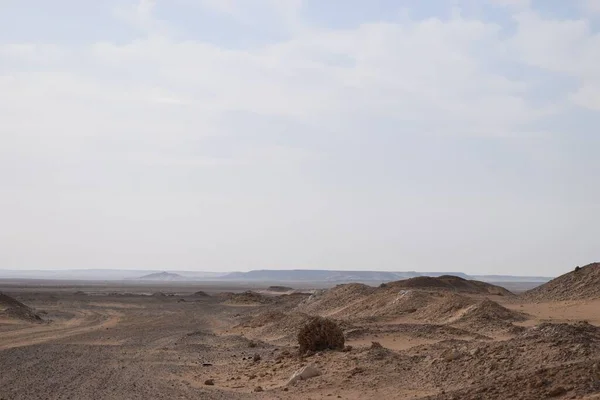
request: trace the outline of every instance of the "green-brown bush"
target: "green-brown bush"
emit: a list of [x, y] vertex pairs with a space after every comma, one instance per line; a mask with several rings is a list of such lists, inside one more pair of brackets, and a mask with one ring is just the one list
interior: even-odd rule
[[301, 328], [298, 334], [299, 353], [304, 354], [308, 351], [320, 351], [329, 349], [336, 350], [343, 350], [345, 342], [344, 333], [337, 323], [329, 319], [320, 317], [313, 317]]

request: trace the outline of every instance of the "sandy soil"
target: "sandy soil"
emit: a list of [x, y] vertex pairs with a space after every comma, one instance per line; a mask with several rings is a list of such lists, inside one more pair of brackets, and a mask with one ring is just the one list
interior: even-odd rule
[[[0, 399], [331, 399], [525, 399], [558, 398], [600, 399], [600, 300], [536, 303], [521, 301], [515, 297], [447, 294], [379, 291], [357, 286], [342, 287], [332, 296], [319, 297], [268, 290], [257, 294], [215, 295], [224, 288], [160, 286], [131, 288], [47, 286], [40, 290], [27, 285], [0, 286], [0, 290], [28, 305], [45, 319], [42, 323], [0, 317]], [[299, 357], [294, 336], [310, 313], [333, 316], [343, 328], [350, 351], [331, 351]], [[312, 362], [322, 375], [287, 387], [286, 382], [295, 371]], [[193, 296], [200, 289], [213, 296]], [[395, 301], [400, 312], [387, 305]], [[493, 304], [482, 302], [484, 298], [493, 299]], [[157, 292], [174, 295], [153, 296]], [[586, 320], [589, 324], [573, 323]], [[205, 384], [211, 378], [213, 385]]]

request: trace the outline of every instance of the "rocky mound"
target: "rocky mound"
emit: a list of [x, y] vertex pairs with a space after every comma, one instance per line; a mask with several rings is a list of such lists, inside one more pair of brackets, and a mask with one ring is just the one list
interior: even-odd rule
[[534, 340], [538, 340], [550, 342], [555, 342], [562, 345], [577, 345], [578, 348], [589, 345], [594, 345], [596, 350], [600, 350], [600, 328], [586, 322], [578, 322], [573, 324], [563, 323], [554, 324], [545, 322], [530, 329], [521, 335], [521, 339]]
[[[597, 393], [600, 388], [598, 354], [600, 354], [600, 328], [588, 324], [580, 323], [572, 325], [545, 323], [532, 328], [510, 340], [489, 342], [450, 340], [409, 350], [410, 357], [400, 360], [401, 367], [411, 368], [405, 379], [412, 378], [412, 384], [422, 386], [434, 384], [451, 388], [455, 385], [464, 387], [458, 390], [450, 390], [427, 399], [524, 399], [565, 398], [582, 398], [585, 394]], [[465, 388], [464, 381], [470, 382]]]
[[521, 296], [527, 300], [538, 301], [560, 301], [573, 300], [596, 299], [600, 299], [600, 263], [593, 263], [581, 268], [577, 268], [573, 271], [556, 278], [540, 286], [526, 292]]
[[193, 294], [194, 297], [210, 297], [210, 295], [203, 291], [198, 291]]
[[386, 286], [394, 288], [432, 290], [444, 290], [462, 293], [508, 296], [513, 295], [510, 291], [502, 287], [484, 282], [473, 280], [468, 280], [460, 277], [449, 275], [444, 275], [437, 277], [432, 277], [424, 276], [386, 283]]
[[42, 322], [42, 318], [29, 307], [13, 298], [0, 292], [0, 313], [12, 318], [33, 322]]
[[413, 316], [416, 319], [434, 323], [450, 323], [455, 321], [463, 315], [467, 309], [477, 303], [477, 300], [462, 295], [451, 293], [440, 293], [433, 301], [421, 308], [417, 309]]

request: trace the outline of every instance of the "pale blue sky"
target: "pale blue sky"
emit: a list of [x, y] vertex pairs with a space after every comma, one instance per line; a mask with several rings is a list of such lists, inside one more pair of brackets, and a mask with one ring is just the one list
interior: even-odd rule
[[54, 1], [0, 0], [0, 269], [101, 268], [191, 269], [216, 271], [267, 268], [305, 268], [456, 271], [476, 273], [555, 275], [600, 258], [600, 190], [597, 182], [600, 171], [600, 0], [380, 0], [376, 1], [258, 0]]

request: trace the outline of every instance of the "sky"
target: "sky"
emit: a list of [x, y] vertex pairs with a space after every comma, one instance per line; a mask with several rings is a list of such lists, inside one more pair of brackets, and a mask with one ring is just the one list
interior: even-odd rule
[[0, 269], [54, 269], [103, 268], [226, 271], [260, 269], [305, 269], [453, 271], [482, 274], [556, 275], [600, 259], [600, 131], [600, 0], [110, 0], [99, 2], [72, 0], [0, 0]]

